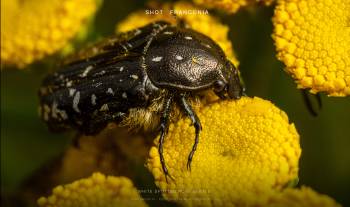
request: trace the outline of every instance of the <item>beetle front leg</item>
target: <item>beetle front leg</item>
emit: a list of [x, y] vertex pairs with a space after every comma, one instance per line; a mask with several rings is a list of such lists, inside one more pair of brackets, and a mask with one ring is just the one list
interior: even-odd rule
[[190, 104], [187, 102], [185, 94], [181, 94], [180, 97], [180, 103], [181, 107], [185, 110], [186, 113], [190, 118], [195, 128], [195, 143], [194, 143], [191, 151], [188, 157], [187, 165], [187, 169], [190, 170], [191, 170], [191, 165], [192, 159], [197, 147], [199, 140], [199, 135], [202, 128], [200, 121], [196, 114], [193, 110]]
[[160, 119], [160, 136], [158, 150], [163, 171], [165, 175], [167, 182], [167, 176], [171, 177], [166, 166], [163, 154], [163, 147], [164, 139], [168, 131], [169, 123], [169, 118], [173, 101], [173, 97], [171, 94], [169, 97], [165, 98], [164, 104], [163, 107], [164, 107], [161, 118]]

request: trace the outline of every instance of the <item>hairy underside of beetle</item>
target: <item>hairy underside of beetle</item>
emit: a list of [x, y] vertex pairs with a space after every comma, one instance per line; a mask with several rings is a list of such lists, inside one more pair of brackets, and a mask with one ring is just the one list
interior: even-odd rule
[[[156, 97], [148, 107], [144, 108], [135, 108], [129, 109], [129, 112], [123, 120], [116, 125], [126, 127], [132, 132], [136, 132], [140, 131], [145, 132], [154, 132], [159, 130], [160, 121], [160, 117], [164, 108], [164, 102], [167, 95], [167, 91], [163, 91], [157, 98]], [[188, 102], [192, 105], [195, 110], [198, 109], [201, 104], [201, 101], [205, 99], [206, 95], [208, 95], [209, 91], [205, 91], [200, 93], [195, 94], [191, 94], [188, 98]], [[175, 122], [179, 119], [185, 115], [175, 102], [172, 108], [170, 116], [170, 122]]]

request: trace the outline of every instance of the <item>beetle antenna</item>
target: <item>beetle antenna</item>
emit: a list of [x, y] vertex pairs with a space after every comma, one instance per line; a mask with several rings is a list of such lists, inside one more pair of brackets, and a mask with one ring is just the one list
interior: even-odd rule
[[[320, 111], [321, 111], [322, 107], [322, 101], [321, 97], [319, 93], [315, 94], [311, 94], [305, 89], [303, 89], [301, 90], [304, 102], [310, 114], [315, 117], [318, 116]], [[315, 108], [311, 101], [311, 97], [309, 96], [312, 96], [316, 98], [317, 102], [317, 109], [315, 109]]]
[[[183, 18], [181, 18], [174, 12], [171, 13], [171, 14], [174, 18], [176, 21], [176, 26], [180, 27], [181, 28], [189, 28], [188, 24], [187, 24]], [[174, 11], [175, 11], [174, 3], [173, 5], [172, 3], [171, 9]]]

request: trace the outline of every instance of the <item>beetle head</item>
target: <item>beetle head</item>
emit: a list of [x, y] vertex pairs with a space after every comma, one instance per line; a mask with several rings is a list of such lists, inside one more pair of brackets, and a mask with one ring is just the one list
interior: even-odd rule
[[217, 80], [214, 84], [214, 90], [217, 95], [222, 99], [226, 98], [226, 94], [227, 94], [229, 98], [238, 99], [242, 96], [245, 95], [245, 89], [241, 82], [239, 75], [239, 71], [236, 68], [231, 62], [227, 60], [225, 65], [222, 70], [223, 75], [222, 80]]

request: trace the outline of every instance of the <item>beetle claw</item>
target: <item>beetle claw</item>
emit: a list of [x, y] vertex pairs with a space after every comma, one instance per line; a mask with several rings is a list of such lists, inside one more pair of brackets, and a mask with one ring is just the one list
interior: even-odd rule
[[191, 171], [191, 160], [188, 159], [187, 164], [187, 170], [190, 171]]

